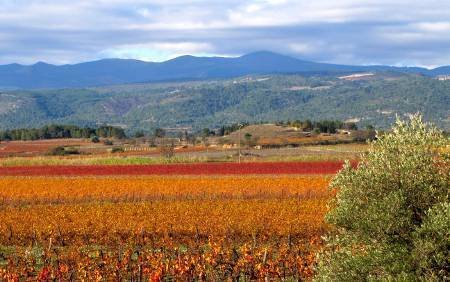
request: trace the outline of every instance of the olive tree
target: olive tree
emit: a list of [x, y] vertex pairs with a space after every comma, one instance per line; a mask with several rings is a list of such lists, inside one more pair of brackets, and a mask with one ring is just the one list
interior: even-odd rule
[[371, 142], [369, 150], [362, 158], [356, 169], [347, 162], [329, 186], [337, 193], [330, 203], [330, 209], [326, 217], [331, 229], [330, 234], [325, 237], [325, 247], [318, 256], [316, 281], [417, 280], [442, 280], [449, 279], [450, 219], [449, 194], [449, 164], [448, 141], [439, 130], [429, 124], [423, 122], [420, 115], [414, 115], [407, 121], [397, 120], [391, 131]]

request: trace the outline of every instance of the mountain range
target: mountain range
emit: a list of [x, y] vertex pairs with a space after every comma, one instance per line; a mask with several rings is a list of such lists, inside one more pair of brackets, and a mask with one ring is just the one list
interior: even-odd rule
[[307, 61], [267, 51], [261, 51], [234, 58], [222, 57], [206, 57], [184, 56], [158, 63], [126, 59], [107, 59], [70, 65], [53, 65], [41, 62], [31, 65], [22, 65], [18, 64], [0, 65], [0, 89], [31, 89], [54, 88], [77, 88], [112, 85], [135, 83], [144, 83], [170, 81], [204, 80], [236, 77], [248, 75], [279, 74], [330, 75], [374, 71], [388, 71], [406, 73], [413, 73], [427, 76], [450, 75], [450, 65], [433, 69], [429, 69], [417, 67], [398, 67], [377, 65], [371, 66], [357, 66], [330, 64]]

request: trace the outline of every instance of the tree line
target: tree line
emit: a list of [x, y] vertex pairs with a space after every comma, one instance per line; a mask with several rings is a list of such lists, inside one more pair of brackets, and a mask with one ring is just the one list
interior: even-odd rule
[[[358, 130], [357, 124], [352, 122], [345, 122], [338, 120], [330, 120], [312, 121], [308, 119], [307, 120], [279, 121], [273, 123], [279, 126], [289, 126], [297, 128], [307, 132], [322, 133], [326, 133], [333, 134], [337, 132], [337, 130]], [[222, 126], [218, 129], [214, 130], [207, 128], [203, 129], [201, 133], [202, 136], [206, 135], [211, 136], [223, 136], [228, 135], [233, 132], [238, 131], [240, 127], [241, 129], [252, 124], [246, 122], [241, 123], [236, 123], [229, 125]], [[253, 123], [256, 124], [266, 124], [269, 122], [261, 122], [259, 123]], [[367, 128], [369, 130], [373, 130], [372, 125]]]
[[86, 127], [82, 127], [71, 125], [50, 125], [39, 128], [25, 128], [0, 131], [0, 141], [13, 141], [20, 140], [24, 141], [31, 140], [47, 139], [68, 138], [99, 138], [97, 137], [106, 138], [116, 138], [121, 139], [126, 137], [125, 131], [121, 128], [110, 126], [101, 126], [97, 128]]
[[[32, 140], [66, 138], [115, 138], [121, 139], [127, 137], [125, 132], [122, 128], [111, 126], [101, 126], [97, 128], [85, 127], [81, 127], [73, 125], [60, 125], [54, 124], [36, 128], [24, 128], [0, 131], [0, 141], [10, 141], [21, 140], [23, 141]], [[295, 120], [293, 121], [278, 121], [273, 123], [280, 126], [290, 126], [298, 128], [304, 131], [313, 131], [317, 133], [336, 133], [338, 129], [357, 130], [358, 128], [355, 123], [348, 123], [337, 120], [325, 120], [319, 121], [303, 120]], [[206, 128], [194, 134], [186, 132], [179, 133], [181, 139], [185, 139], [194, 138], [196, 135], [204, 137], [211, 136], [225, 136], [237, 131], [241, 128], [252, 125], [248, 122], [225, 125], [215, 129]], [[156, 128], [152, 135], [157, 138], [165, 137], [167, 134], [163, 128]], [[138, 130], [133, 136], [137, 138], [146, 136], [143, 130]], [[263, 124], [268, 122], [254, 123], [257, 124]]]
[[[306, 120], [297, 120], [279, 121], [273, 122], [263, 121], [255, 123], [246, 122], [234, 123], [227, 125], [223, 125], [218, 128], [210, 129], [212, 128], [205, 128], [192, 133], [185, 130], [174, 135], [169, 134], [164, 128], [155, 128], [150, 134], [146, 134], [143, 130], [138, 130], [132, 136], [136, 138], [148, 137], [161, 138], [166, 137], [169, 135], [173, 137], [177, 137], [183, 140], [191, 139], [196, 137], [225, 136], [251, 125], [264, 124], [272, 123], [281, 126], [289, 126], [294, 127], [306, 132], [321, 133], [327, 133], [332, 134], [337, 133], [338, 130], [358, 130], [357, 124], [353, 122], [346, 122], [338, 120], [330, 120], [312, 121], [308, 119]], [[365, 130], [373, 131], [375, 127], [368, 125]]]

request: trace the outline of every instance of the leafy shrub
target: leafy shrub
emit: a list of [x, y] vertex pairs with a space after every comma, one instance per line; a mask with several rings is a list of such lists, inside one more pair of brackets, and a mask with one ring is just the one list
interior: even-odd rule
[[53, 156], [63, 156], [68, 155], [79, 154], [79, 153], [78, 149], [71, 147], [69, 147], [67, 148], [62, 146], [58, 146], [53, 148], [48, 152], [48, 155]]
[[406, 280], [445, 280], [449, 278], [449, 224], [450, 220], [449, 209], [449, 154], [444, 148], [448, 142], [436, 128], [424, 123], [419, 115], [413, 115], [408, 123], [398, 120], [390, 133], [378, 136], [378, 140], [372, 142], [369, 152], [363, 157], [357, 169], [353, 169], [348, 162], [334, 179], [330, 187], [338, 192], [330, 204], [331, 209], [326, 218], [334, 228], [330, 235], [325, 239], [326, 245], [323, 251], [319, 254], [316, 280], [327, 281]]
[[59, 146], [57, 147], [51, 148], [48, 153], [48, 155], [55, 156], [61, 156], [65, 155], [65, 150], [63, 146]]
[[413, 233], [413, 242], [414, 246], [413, 251], [413, 257], [414, 263], [417, 267], [417, 271], [426, 275], [431, 280], [438, 280], [448, 276], [450, 269], [450, 204], [447, 202], [435, 205], [427, 212], [427, 216], [421, 226]]
[[120, 153], [124, 152], [124, 149], [121, 147], [114, 147], [112, 148], [111, 149], [111, 153]]

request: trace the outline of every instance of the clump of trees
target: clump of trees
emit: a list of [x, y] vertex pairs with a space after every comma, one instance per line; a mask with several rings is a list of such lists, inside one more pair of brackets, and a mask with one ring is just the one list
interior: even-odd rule
[[285, 125], [295, 127], [300, 129], [304, 131], [313, 131], [319, 133], [327, 133], [332, 134], [336, 133], [338, 129], [353, 130], [358, 130], [356, 123], [352, 122], [345, 122], [338, 120], [330, 120], [312, 121], [308, 119], [307, 120], [281, 121], [277, 122], [278, 125]]
[[330, 206], [330, 211], [325, 219], [333, 228], [330, 235], [326, 237], [324, 249], [318, 256], [316, 281], [349, 281], [390, 280], [413, 281], [419, 280], [442, 281], [449, 279], [450, 263], [450, 250], [449, 153], [444, 146], [448, 146], [448, 139], [436, 128], [423, 122], [419, 115], [415, 115], [408, 121], [397, 121], [391, 132], [378, 136], [378, 140], [371, 143], [370, 151], [364, 156], [355, 170], [348, 162], [343, 169], [333, 180], [331, 186], [337, 193]]
[[81, 127], [70, 125], [50, 125], [39, 128], [29, 128], [0, 131], [0, 141], [31, 140], [65, 138], [91, 138], [95, 137], [110, 138], [116, 138], [121, 139], [126, 137], [125, 131], [121, 128], [110, 126], [101, 126], [97, 128]]

